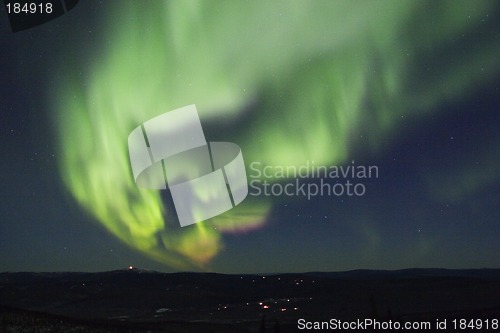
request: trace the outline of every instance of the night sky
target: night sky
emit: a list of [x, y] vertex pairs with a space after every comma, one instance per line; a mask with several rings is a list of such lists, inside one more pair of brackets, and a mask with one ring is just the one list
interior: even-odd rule
[[[104, 271], [131, 266], [168, 272], [190, 270], [229, 273], [260, 273], [418, 268], [500, 268], [500, 23], [499, 1], [310, 1], [249, 1], [150, 1], [146, 7], [138, 1], [85, 1], [59, 18], [32, 29], [12, 33], [4, 7], [0, 20], [0, 143], [2, 151], [0, 201], [0, 271]], [[138, 189], [131, 174], [127, 144], [128, 133], [153, 116], [191, 104], [196, 104], [207, 140], [235, 142], [242, 148], [248, 179], [283, 186], [289, 183], [336, 185], [347, 179], [312, 177], [257, 177], [251, 166], [294, 169], [311, 163], [317, 166], [377, 166], [378, 177], [349, 180], [364, 185], [365, 194], [319, 196], [255, 195], [255, 187], [242, 204], [215, 218], [181, 229], [168, 192]]]

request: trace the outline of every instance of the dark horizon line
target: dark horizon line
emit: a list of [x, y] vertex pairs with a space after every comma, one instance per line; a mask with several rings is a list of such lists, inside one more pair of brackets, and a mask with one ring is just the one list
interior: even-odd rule
[[137, 267], [125, 267], [103, 271], [8, 271], [0, 272], [0, 274], [98, 274], [118, 272], [129, 272], [152, 273], [172, 275], [177, 274], [207, 274], [233, 276], [267, 276], [290, 275], [299, 274], [297, 275], [318, 274], [333, 274], [356, 273], [364, 273], [377, 272], [382, 273], [415, 272], [434, 271], [449, 272], [482, 271], [500, 271], [500, 267], [462, 268], [450, 268], [428, 267], [400, 268], [402, 269], [363, 269], [363, 268], [341, 271], [313, 271], [291, 272], [279, 272], [257, 273], [228, 273], [208, 271], [188, 271], [164, 272], [156, 270], [144, 269]]

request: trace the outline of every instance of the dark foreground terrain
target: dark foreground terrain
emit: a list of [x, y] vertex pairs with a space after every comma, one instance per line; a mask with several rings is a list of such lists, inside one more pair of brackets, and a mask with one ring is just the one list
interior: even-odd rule
[[[486, 321], [500, 320], [500, 270], [451, 270], [421, 269], [394, 271], [355, 271], [340, 273], [319, 273], [260, 275], [230, 275], [195, 273], [166, 274], [133, 269], [100, 273], [0, 273], [0, 332], [180, 332], [269, 332], [297, 332], [299, 319], [313, 323], [317, 321], [324, 322], [333, 319], [348, 321], [370, 318], [380, 321], [405, 322], [432, 322], [431, 331], [438, 331], [435, 327], [436, 320], [447, 320], [448, 331], [452, 331], [450, 322], [454, 319], [479, 319], [483, 325], [480, 329], [468, 328], [460, 332], [500, 332], [500, 328], [485, 330]], [[366, 328], [363, 332], [378, 331], [372, 328]]]

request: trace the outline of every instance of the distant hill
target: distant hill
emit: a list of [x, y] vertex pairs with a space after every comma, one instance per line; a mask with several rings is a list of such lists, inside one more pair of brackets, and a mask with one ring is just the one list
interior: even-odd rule
[[188, 332], [256, 332], [266, 328], [269, 333], [278, 328], [284, 332], [297, 332], [297, 319], [302, 318], [313, 321], [327, 321], [333, 318], [344, 320], [353, 320], [365, 318], [400, 321], [415, 320], [427, 320], [435, 322], [435, 318], [500, 318], [500, 269], [455, 270], [435, 269], [411, 269], [391, 271], [358, 270], [346, 272], [319, 272], [261, 275], [232, 275], [209, 273], [164, 273], [132, 269], [98, 273], [0, 273], [0, 329], [9, 322], [8, 318], [46, 316], [44, 320], [50, 322], [55, 318], [63, 318], [67, 322], [101, 329], [103, 325], [115, 329], [132, 326], [138, 333], [143, 328], [152, 332], [182, 331], [183, 327], [197, 327]]

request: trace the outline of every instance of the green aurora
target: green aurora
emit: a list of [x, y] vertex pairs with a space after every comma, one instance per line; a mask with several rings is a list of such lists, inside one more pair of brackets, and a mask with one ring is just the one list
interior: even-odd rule
[[[160, 192], [138, 188], [132, 178], [127, 147], [127, 136], [136, 126], [157, 115], [187, 105], [196, 104], [203, 124], [229, 124], [220, 126], [231, 136], [223, 138], [241, 146], [247, 168], [253, 160], [266, 165], [299, 165], [312, 160], [318, 165], [339, 165], [348, 161], [352, 151], [359, 148], [358, 136], [370, 145], [362, 148], [370, 152], [380, 151], [386, 142], [396, 139], [401, 118], [426, 119], [441, 104], [474, 91], [490, 81], [499, 71], [499, 41], [494, 39], [494, 31], [475, 39], [495, 1], [229, 1], [148, 1], [147, 6], [141, 1], [127, 0], [107, 3], [103, 31], [105, 44], [96, 46], [92, 56], [75, 69], [73, 61], [66, 69], [68, 79], [63, 82], [57, 95], [59, 139], [62, 143], [60, 168], [65, 184], [76, 200], [108, 230], [125, 243], [160, 262], [181, 269], [209, 269], [210, 262], [224, 246], [223, 233], [242, 232], [264, 226], [272, 201], [268, 198], [248, 198], [239, 206], [216, 218], [181, 229], [172, 222]], [[473, 46], [465, 50], [456, 47], [464, 38]], [[86, 71], [88, 79], [82, 83], [76, 73]], [[473, 171], [460, 176], [468, 188], [467, 177]], [[498, 168], [486, 178], [497, 177]]]

